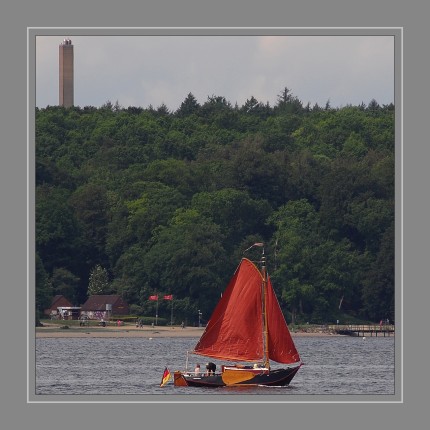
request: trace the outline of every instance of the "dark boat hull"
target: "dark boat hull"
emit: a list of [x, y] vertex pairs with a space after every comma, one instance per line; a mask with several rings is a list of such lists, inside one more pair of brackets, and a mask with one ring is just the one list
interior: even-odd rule
[[240, 380], [230, 383], [226, 382], [222, 373], [213, 375], [196, 377], [196, 376], [183, 373], [178, 371], [174, 373], [174, 386], [181, 386], [204, 387], [244, 386], [288, 386], [300, 367], [299, 366], [288, 368], [271, 370], [270, 372], [264, 372], [256, 373], [249, 379], [241, 381]]

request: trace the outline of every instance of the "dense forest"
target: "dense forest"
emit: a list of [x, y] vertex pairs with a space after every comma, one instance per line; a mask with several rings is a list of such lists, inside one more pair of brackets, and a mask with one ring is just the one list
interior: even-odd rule
[[340, 107], [305, 105], [286, 87], [273, 107], [250, 97], [243, 106], [233, 105], [222, 96], [211, 96], [201, 105], [191, 92], [174, 113], [163, 104], [157, 108], [124, 107], [108, 102], [103, 107], [49, 107], [36, 110], [35, 138], [36, 182], [36, 306], [39, 317], [54, 295], [62, 294], [78, 307], [93, 293], [120, 294], [129, 304], [134, 315], [154, 316], [155, 303], [149, 300], [150, 295], [173, 295], [173, 302], [159, 301], [159, 315], [169, 318], [172, 305], [176, 323], [183, 320], [193, 325], [200, 311], [206, 321], [246, 249], [255, 242], [264, 242], [269, 271], [287, 322], [330, 323], [346, 316], [374, 321], [387, 318], [394, 321], [394, 104], [380, 106], [374, 99], [367, 105]]

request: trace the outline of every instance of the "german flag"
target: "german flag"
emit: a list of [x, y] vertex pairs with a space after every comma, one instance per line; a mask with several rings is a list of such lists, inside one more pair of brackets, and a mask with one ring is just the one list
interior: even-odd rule
[[163, 374], [160, 385], [160, 387], [163, 387], [171, 378], [171, 374], [167, 367], [166, 367]]

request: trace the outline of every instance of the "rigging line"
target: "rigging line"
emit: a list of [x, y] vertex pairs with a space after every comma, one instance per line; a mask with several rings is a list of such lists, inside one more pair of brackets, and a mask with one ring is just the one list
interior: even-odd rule
[[247, 251], [256, 246], [261, 247], [265, 245], [262, 243], [254, 243], [254, 244], [250, 246], [250, 247], [243, 251], [243, 253], [247, 252]]

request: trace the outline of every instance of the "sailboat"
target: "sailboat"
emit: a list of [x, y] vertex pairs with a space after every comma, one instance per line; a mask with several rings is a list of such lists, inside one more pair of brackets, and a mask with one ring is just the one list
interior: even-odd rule
[[[210, 387], [237, 386], [285, 386], [289, 384], [299, 369], [302, 363], [281, 310], [266, 269], [266, 260], [263, 247], [260, 268], [252, 261], [243, 257], [214, 310], [199, 341], [191, 352], [189, 353], [232, 363], [224, 364], [217, 370], [215, 364], [211, 362], [206, 365], [206, 373], [185, 370], [174, 372], [174, 386]], [[272, 368], [271, 362], [279, 363], [286, 366]], [[262, 243], [257, 243], [249, 247], [262, 246]], [[188, 366], [188, 354], [186, 368]]]

